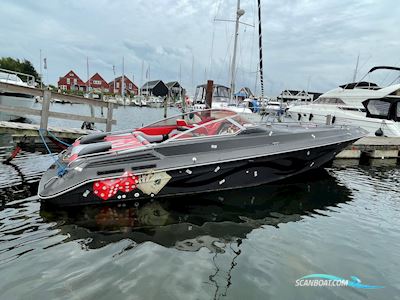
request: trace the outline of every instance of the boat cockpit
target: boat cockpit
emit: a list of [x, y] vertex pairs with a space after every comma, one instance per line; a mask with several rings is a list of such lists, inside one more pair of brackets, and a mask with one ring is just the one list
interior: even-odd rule
[[235, 112], [230, 110], [218, 109], [208, 109], [210, 110], [194, 111], [177, 115], [155, 122], [143, 127], [132, 130], [109, 133], [97, 133], [82, 137], [74, 142], [72, 146], [64, 153], [62, 160], [70, 163], [76, 159], [88, 155], [92, 155], [107, 152], [130, 151], [156, 146], [158, 144], [185, 141], [189, 139], [208, 138], [212, 137], [253, 133], [261, 130], [253, 130], [259, 127]]
[[[228, 103], [229, 101], [230, 94], [230, 90], [228, 87], [221, 85], [217, 84], [213, 84], [213, 92], [212, 94], [213, 102], [224, 102]], [[194, 99], [194, 103], [205, 103], [206, 95], [206, 87], [208, 87], [205, 84], [201, 85], [197, 85]]]

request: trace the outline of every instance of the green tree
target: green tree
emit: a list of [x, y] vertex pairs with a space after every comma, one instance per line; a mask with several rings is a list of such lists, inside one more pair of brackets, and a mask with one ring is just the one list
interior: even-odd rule
[[[23, 73], [28, 74], [34, 76], [37, 82], [41, 81], [40, 80], [39, 75], [30, 61], [25, 59], [23, 60], [16, 59], [9, 57], [2, 57], [4, 58], [0, 58], [0, 68], [9, 70]], [[27, 81], [27, 77], [21, 76], [22, 81]]]

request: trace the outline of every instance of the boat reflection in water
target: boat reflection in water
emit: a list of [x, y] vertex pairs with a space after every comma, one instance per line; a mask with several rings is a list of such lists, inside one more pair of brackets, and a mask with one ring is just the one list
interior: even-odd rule
[[216, 252], [223, 251], [224, 245], [233, 242], [237, 242], [246, 237], [251, 231], [264, 225], [277, 226], [282, 223], [295, 222], [301, 220], [304, 215], [319, 214], [330, 207], [351, 200], [350, 191], [324, 170], [317, 170], [312, 173], [273, 185], [266, 185], [249, 189], [234, 190], [187, 197], [174, 198], [144, 203], [137, 202], [131, 206], [117, 205], [104, 207], [90, 206], [77, 209], [53, 210], [42, 205], [40, 215], [47, 221], [56, 221], [61, 231], [68, 234], [71, 240], [84, 239], [86, 248], [98, 248], [123, 239], [133, 240], [132, 247], [144, 242], [150, 241], [166, 247], [174, 247], [179, 250], [196, 251], [204, 247]]

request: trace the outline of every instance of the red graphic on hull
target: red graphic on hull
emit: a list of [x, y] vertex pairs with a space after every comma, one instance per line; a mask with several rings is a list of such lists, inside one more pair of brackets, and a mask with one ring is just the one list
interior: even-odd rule
[[139, 177], [130, 172], [124, 172], [122, 176], [118, 178], [108, 179], [96, 181], [93, 184], [93, 190], [95, 195], [101, 198], [105, 201], [114, 196], [120, 191], [123, 193], [128, 193], [137, 188], [137, 185], [139, 181]]

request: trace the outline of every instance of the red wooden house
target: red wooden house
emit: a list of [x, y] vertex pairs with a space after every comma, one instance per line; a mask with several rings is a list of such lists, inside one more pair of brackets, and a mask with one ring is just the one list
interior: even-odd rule
[[[122, 76], [119, 76], [112, 81], [108, 83], [109, 89], [109, 91], [112, 93], [121, 95], [122, 93]], [[124, 89], [125, 91], [125, 95], [138, 95], [138, 88], [128, 77], [124, 76], [124, 81], [125, 85]], [[115, 85], [115, 90], [114, 88]]]
[[86, 89], [86, 83], [82, 81], [80, 77], [72, 70], [70, 70], [65, 76], [61, 77], [59, 77], [58, 86], [61, 90], [75, 91], [79, 90], [80, 91], [85, 91]]
[[109, 92], [109, 85], [99, 73], [95, 73], [89, 80], [86, 84], [89, 88], [91, 90], [95, 92]]

